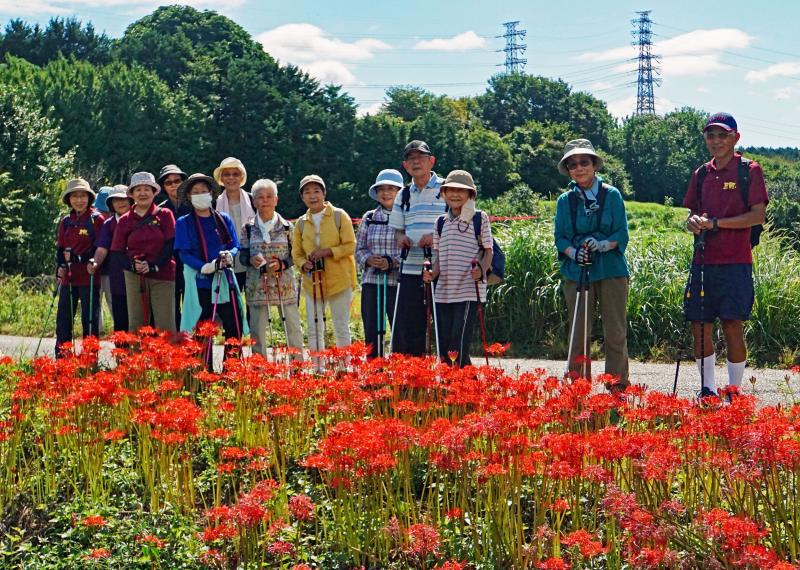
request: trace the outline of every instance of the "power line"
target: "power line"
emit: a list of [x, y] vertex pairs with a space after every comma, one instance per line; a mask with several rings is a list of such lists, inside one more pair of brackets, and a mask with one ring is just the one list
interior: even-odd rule
[[520, 21], [503, 22], [506, 30], [505, 34], [495, 37], [500, 38], [505, 38], [506, 42], [505, 48], [496, 51], [505, 53], [505, 60], [504, 64], [506, 74], [517, 73], [523, 73], [527, 60], [521, 57], [525, 52], [527, 48], [526, 44], [520, 43], [516, 40], [523, 40], [527, 34], [527, 30], [518, 30], [517, 27]]

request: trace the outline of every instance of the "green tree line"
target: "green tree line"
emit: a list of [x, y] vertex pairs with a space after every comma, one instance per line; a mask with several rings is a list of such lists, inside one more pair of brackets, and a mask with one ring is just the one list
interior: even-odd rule
[[[687, 108], [660, 116], [634, 116], [618, 122], [610, 115], [604, 102], [560, 80], [521, 74], [491, 76], [482, 95], [460, 98], [443, 97], [413, 86], [395, 86], [386, 91], [384, 106], [375, 114], [359, 117], [354, 100], [338, 86], [320, 84], [297, 67], [278, 64], [241, 26], [221, 15], [184, 6], [162, 7], [130, 25], [121, 37], [114, 40], [73, 18], [55, 18], [44, 28], [14, 18], [0, 35], [0, 220], [6, 230], [0, 239], [0, 271], [34, 274], [49, 270], [52, 229], [59, 212], [58, 193], [66, 178], [78, 173], [96, 186], [124, 182], [136, 170], [156, 172], [164, 163], [177, 163], [188, 172], [210, 172], [222, 158], [233, 154], [245, 163], [251, 181], [266, 176], [280, 183], [282, 211], [293, 217], [303, 210], [295, 189], [300, 177], [315, 171], [327, 180], [332, 201], [358, 215], [371, 205], [365, 191], [381, 168], [400, 167], [402, 146], [412, 137], [428, 140], [436, 155], [438, 173], [461, 167], [473, 172], [483, 198], [553, 196], [567, 183], [555, 170], [565, 142], [576, 137], [590, 138], [607, 161], [604, 176], [630, 198], [645, 201], [680, 203], [692, 170], [707, 156], [700, 133], [706, 112]], [[754, 149], [753, 157], [763, 162], [774, 198], [775, 223], [798, 234], [800, 165], [791, 150]]]

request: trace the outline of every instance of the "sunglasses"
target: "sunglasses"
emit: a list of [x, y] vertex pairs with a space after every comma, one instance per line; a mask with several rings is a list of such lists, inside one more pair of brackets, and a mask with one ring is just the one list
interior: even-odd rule
[[571, 171], [579, 167], [586, 167], [592, 165], [593, 161], [589, 159], [583, 159], [579, 160], [566, 163], [567, 169]]

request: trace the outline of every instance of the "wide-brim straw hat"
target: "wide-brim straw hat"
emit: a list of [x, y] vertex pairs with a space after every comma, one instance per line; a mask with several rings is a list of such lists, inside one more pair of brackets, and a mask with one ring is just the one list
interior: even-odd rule
[[61, 201], [69, 207], [69, 194], [78, 191], [85, 191], [89, 196], [89, 205], [93, 204], [96, 197], [96, 193], [85, 179], [79, 178], [69, 180], [65, 189], [61, 195]]
[[576, 155], [588, 155], [594, 157], [595, 166], [595, 170], [600, 170], [604, 163], [603, 159], [598, 155], [590, 141], [586, 139], [575, 139], [566, 143], [564, 150], [564, 154], [558, 164], [558, 171], [565, 176], [569, 176], [569, 172], [565, 164], [566, 160], [570, 157]]
[[216, 199], [220, 192], [220, 188], [215, 179], [202, 173], [194, 173], [187, 178], [181, 185], [178, 190], [178, 201], [181, 202], [192, 203], [188, 199], [188, 193], [192, 186], [199, 182], [203, 182], [207, 183], [211, 191], [213, 199]]
[[247, 172], [242, 162], [238, 159], [234, 157], [226, 157], [213, 172], [213, 177], [218, 185], [222, 185], [221, 175], [224, 169], [235, 168], [239, 170], [242, 176], [242, 180], [239, 186], [244, 187], [247, 179]]
[[441, 186], [441, 190], [445, 190], [447, 188], [461, 188], [470, 190], [473, 200], [477, 195], [477, 189], [472, 176], [470, 173], [464, 170], [452, 170], [447, 176]]

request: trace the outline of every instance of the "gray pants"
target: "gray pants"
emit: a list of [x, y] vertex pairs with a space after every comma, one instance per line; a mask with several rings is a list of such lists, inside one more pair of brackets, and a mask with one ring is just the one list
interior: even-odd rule
[[[129, 324], [129, 332], [135, 332], [143, 326], [152, 324], [155, 328], [165, 331], [176, 333], [174, 297], [175, 293], [175, 286], [174, 281], [170, 281], [147, 278], [141, 280], [139, 275], [127, 270], [124, 273], [126, 289]], [[143, 295], [148, 307], [143, 306], [142, 300]], [[150, 323], [150, 314], [152, 314], [154, 323]], [[144, 295], [141, 289], [142, 281], [144, 285]]]
[[[248, 319], [251, 336], [254, 342], [253, 352], [266, 357], [271, 349], [268, 327], [268, 317], [272, 308], [268, 305], [260, 305], [248, 304], [249, 315]], [[302, 359], [303, 335], [298, 307], [294, 301], [283, 305], [285, 319], [287, 344], [291, 348], [299, 349], [300, 353], [292, 358]], [[276, 305], [272, 320], [273, 330], [277, 332], [282, 327], [279, 309]]]
[[[627, 313], [628, 277], [605, 279], [590, 283], [588, 294], [589, 320], [589, 335], [590, 335], [596, 304], [599, 300], [604, 337], [605, 373], [619, 376], [621, 385], [628, 385]], [[569, 370], [580, 373], [582, 367], [581, 358], [576, 358], [584, 355], [584, 295], [582, 294], [571, 353], [573, 357]], [[573, 323], [577, 292], [577, 281], [565, 281], [564, 290], [568, 309], [569, 325]], [[587, 362], [587, 376], [591, 377], [591, 365]]]

